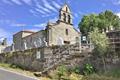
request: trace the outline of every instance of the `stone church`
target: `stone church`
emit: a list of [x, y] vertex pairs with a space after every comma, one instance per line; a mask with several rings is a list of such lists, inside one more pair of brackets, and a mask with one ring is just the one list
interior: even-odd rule
[[78, 42], [80, 42], [80, 32], [79, 32], [74, 28], [72, 20], [73, 20], [72, 18], [72, 14], [70, 9], [68, 5], [67, 4], [63, 4], [65, 5], [60, 9], [59, 14], [59, 19], [54, 23], [48, 22], [45, 30], [41, 30], [37, 32], [27, 31], [21, 31], [13, 35], [13, 50], [18, 51], [28, 49], [40, 47], [47, 46], [62, 45], [70, 44], [74, 44]]

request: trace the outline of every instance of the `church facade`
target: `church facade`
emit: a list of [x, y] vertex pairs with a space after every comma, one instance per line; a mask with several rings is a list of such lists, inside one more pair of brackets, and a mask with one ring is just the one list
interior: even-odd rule
[[12, 50], [18, 51], [28, 49], [40, 47], [47, 46], [59, 45], [74, 44], [78, 42], [80, 42], [80, 32], [79, 32], [74, 28], [72, 20], [72, 14], [70, 9], [66, 3], [60, 10], [59, 13], [59, 19], [54, 23], [48, 22], [45, 30], [41, 30], [37, 32], [25, 31], [21, 31], [13, 35], [13, 43], [14, 43], [12, 48], [14, 49]]

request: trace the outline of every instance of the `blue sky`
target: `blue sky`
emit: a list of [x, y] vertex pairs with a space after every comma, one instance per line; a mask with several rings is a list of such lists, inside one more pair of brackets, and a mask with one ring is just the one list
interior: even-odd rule
[[[9, 43], [13, 42], [12, 41], [12, 35], [19, 31], [20, 31], [24, 28], [26, 30], [38, 31], [39, 30], [44, 29], [45, 26], [48, 21], [48, 20], [53, 22], [57, 20], [58, 19], [59, 9], [64, 5], [65, 1], [65, 0], [0, 0], [0, 39], [4, 37], [8, 38]], [[116, 14], [120, 16], [120, 0], [66, 0], [67, 3], [70, 7], [73, 15], [73, 20], [75, 28], [77, 28], [77, 26], [84, 14], [85, 15], [93, 13], [99, 13], [106, 10], [110, 10], [114, 12]]]

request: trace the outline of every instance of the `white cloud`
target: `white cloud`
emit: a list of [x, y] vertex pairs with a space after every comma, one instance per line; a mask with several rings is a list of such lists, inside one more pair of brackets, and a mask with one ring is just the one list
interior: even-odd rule
[[43, 14], [45, 14], [47, 13], [42, 10], [37, 8], [35, 10]]
[[112, 3], [115, 5], [120, 5], [120, 0], [112, 0]]
[[20, 0], [11, 0], [12, 2], [18, 5], [21, 5], [22, 3], [21, 4]]
[[85, 14], [86, 13], [80, 11], [77, 13], [81, 14]]
[[4, 38], [9, 37], [10, 33], [7, 31], [1, 28], [0, 29], [0, 38]]
[[56, 17], [52, 18], [54, 19], [50, 19], [50, 22], [54, 22], [58, 20], [58, 18]]
[[1, 28], [0, 29], [0, 41], [1, 41], [5, 38], [7, 38], [7, 43], [10, 44], [12, 43], [12, 34], [9, 32]]
[[3, 25], [1, 24], [5, 25], [3, 24], [9, 25], [15, 23], [15, 21], [7, 19], [0, 19], [0, 24]]
[[3, 3], [4, 1], [4, 3], [12, 5], [13, 4], [9, 1], [11, 0], [2, 0]]
[[31, 5], [32, 4], [32, 0], [3, 0], [1, 1], [7, 4], [13, 5], [13, 3], [17, 4], [18, 5], [22, 5], [23, 3], [21, 2], [27, 3], [25, 4]]
[[54, 6], [58, 9], [62, 6], [61, 5], [54, 1], [52, 2]]
[[52, 12], [48, 9], [41, 6], [37, 7], [41, 9], [43, 9], [41, 10], [48, 12], [48, 13]]
[[33, 8], [33, 11], [29, 11], [35, 15], [37, 15], [39, 13], [37, 12], [42, 13], [41, 17], [47, 17], [53, 15], [50, 13], [52, 13], [54, 12], [52, 11], [57, 12], [57, 9], [61, 7], [60, 6], [57, 2], [53, 1], [52, 0], [51, 4], [46, 0], [42, 0], [43, 4], [42, 5], [39, 1], [38, 3], [38, 0], [34, 0], [34, 1], [36, 5], [37, 6]]
[[4, 37], [0, 37], [0, 41], [1, 43], [4, 39]]
[[42, 0], [45, 7], [53, 11], [57, 12], [57, 10], [51, 5], [50, 4], [47, 0]]
[[77, 13], [75, 12], [74, 11], [73, 18], [75, 18], [85, 15], [87, 13], [83, 12], [80, 11], [78, 12]]
[[30, 9], [29, 11], [33, 16], [38, 17], [39, 17], [39, 16], [35, 10]]
[[74, 17], [78, 17], [78, 14], [76, 13], [75, 12]]
[[28, 31], [38, 32], [40, 29], [39, 29], [33, 28], [35, 29], [28, 29]]
[[32, 0], [22, 0], [23, 2], [29, 5], [31, 5], [32, 4]]
[[35, 27], [44, 28], [46, 25], [46, 23], [40, 23], [42, 24], [38, 24], [32, 25]]
[[[56, 1], [51, 1], [51, 2], [47, 0], [40, 0], [42, 1], [38, 0], [2, 0], [2, 2], [5, 2], [3, 3], [14, 5], [14, 4], [21, 5], [24, 3], [31, 6], [32, 8], [33, 9], [28, 11], [33, 14], [33, 15], [38, 17], [38, 16], [41, 12], [42, 15], [41, 16], [45, 15], [46, 16], [50, 16], [50, 14], [52, 14], [54, 12], [58, 12], [57, 8], [58, 9], [59, 9], [61, 5], [60, 1], [58, 4]], [[35, 4], [35, 6], [30, 5], [32, 4], [33, 1]], [[40, 4], [40, 2], [41, 2], [41, 3]], [[4, 15], [4, 14], [3, 13], [3, 15]]]
[[49, 14], [45, 14], [47, 15], [43, 15], [40, 17], [47, 17], [52, 15]]
[[102, 6], [105, 7], [107, 5], [104, 3], [102, 3]]
[[28, 26], [26, 24], [14, 23], [9, 26], [19, 27], [21, 27]]
[[52, 12], [48, 9], [40, 5], [40, 3], [35, 0], [36, 6], [38, 8], [48, 13]]
[[67, 3], [71, 4], [71, 1], [67, 0]]

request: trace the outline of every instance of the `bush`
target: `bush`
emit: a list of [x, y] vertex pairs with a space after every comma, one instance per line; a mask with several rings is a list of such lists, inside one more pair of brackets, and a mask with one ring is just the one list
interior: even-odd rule
[[95, 73], [95, 69], [92, 65], [87, 63], [87, 64], [84, 65], [83, 72], [84, 75], [87, 75]]
[[76, 66], [77, 67], [73, 68], [72, 72], [77, 73], [75, 74], [80, 74], [80, 67]]

